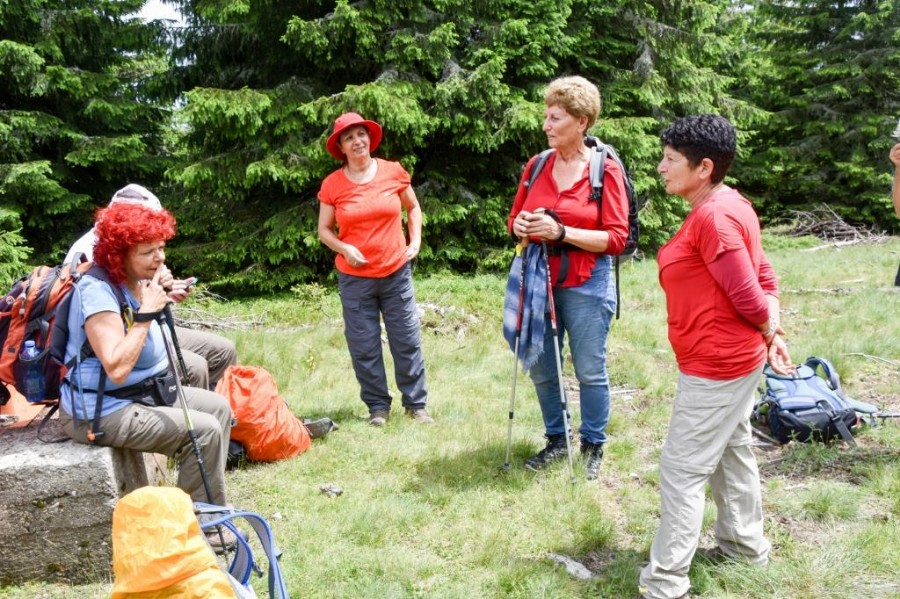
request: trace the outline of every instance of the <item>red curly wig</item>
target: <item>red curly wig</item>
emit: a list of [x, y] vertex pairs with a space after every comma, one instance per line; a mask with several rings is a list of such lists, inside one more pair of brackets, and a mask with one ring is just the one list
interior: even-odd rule
[[167, 210], [155, 210], [139, 204], [131, 203], [114, 203], [97, 211], [95, 229], [97, 239], [93, 252], [93, 261], [106, 270], [112, 282], [120, 284], [126, 281], [124, 263], [129, 251], [138, 244], [166, 241], [174, 237], [176, 230], [174, 216]]

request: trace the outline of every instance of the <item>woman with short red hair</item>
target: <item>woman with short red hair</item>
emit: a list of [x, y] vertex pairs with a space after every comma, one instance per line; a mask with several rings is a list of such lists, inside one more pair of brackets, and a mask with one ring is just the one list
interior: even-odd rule
[[[165, 264], [165, 243], [175, 235], [175, 221], [171, 213], [132, 203], [116, 203], [98, 211], [94, 252], [95, 265], [81, 277], [73, 293], [68, 322], [69, 332], [65, 361], [71, 365], [65, 377], [60, 399], [61, 421], [67, 434], [77, 441], [167, 455], [178, 462], [178, 486], [191, 495], [193, 500], [226, 505], [224, 474], [232, 415], [227, 399], [207, 389], [183, 387], [195, 435], [208, 477], [209, 497], [180, 406], [175, 405], [177, 385], [170, 367], [163, 334], [158, 321], [169, 300], [165, 286], [172, 284], [172, 276]], [[209, 539], [222, 542], [217, 534]]]

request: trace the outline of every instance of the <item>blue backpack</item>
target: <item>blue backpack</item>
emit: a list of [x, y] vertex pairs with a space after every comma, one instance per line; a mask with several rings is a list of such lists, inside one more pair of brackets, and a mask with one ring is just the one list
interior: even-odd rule
[[[761, 391], [761, 399], [754, 409], [753, 415], [756, 421], [769, 427], [773, 436], [783, 444], [793, 440], [804, 442], [813, 441], [828, 443], [839, 437], [852, 446], [857, 446], [851, 431], [861, 422], [853, 402], [844, 396], [837, 373], [829, 361], [823, 358], [811, 357], [803, 364], [798, 366], [794, 375], [781, 375], [774, 372], [767, 363], [764, 369], [764, 387]], [[824, 378], [817, 373], [820, 367], [824, 374]]]
[[200, 502], [194, 502], [194, 513], [208, 515], [201, 522], [201, 530], [207, 531], [221, 525], [232, 531], [237, 541], [234, 552], [231, 556], [227, 571], [230, 576], [237, 595], [240, 599], [257, 597], [249, 584], [252, 571], [262, 573], [254, 558], [250, 544], [237, 528], [233, 520], [240, 518], [252, 527], [266, 555], [268, 566], [268, 583], [269, 597], [273, 599], [289, 599], [287, 588], [280, 567], [279, 560], [282, 553], [275, 544], [272, 531], [265, 519], [258, 514]]

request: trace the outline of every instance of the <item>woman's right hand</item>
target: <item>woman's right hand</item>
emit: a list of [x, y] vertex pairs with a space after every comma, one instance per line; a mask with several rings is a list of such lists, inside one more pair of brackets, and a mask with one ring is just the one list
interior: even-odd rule
[[368, 264], [368, 262], [364, 255], [354, 246], [347, 244], [342, 252], [347, 262], [350, 266], [356, 268]]
[[169, 301], [168, 295], [160, 280], [168, 270], [162, 265], [157, 270], [152, 279], [143, 281], [140, 285], [141, 297], [137, 298], [140, 303], [139, 313], [154, 313], [162, 311], [166, 306]]
[[512, 224], [512, 234], [521, 240], [528, 237], [527, 231], [529, 226], [532, 213], [524, 210], [522, 210], [515, 217]]

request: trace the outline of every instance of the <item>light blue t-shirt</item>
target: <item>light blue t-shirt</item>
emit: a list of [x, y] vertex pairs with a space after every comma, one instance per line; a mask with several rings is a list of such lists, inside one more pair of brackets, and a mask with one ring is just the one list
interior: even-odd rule
[[[86, 274], [77, 284], [73, 294], [68, 323], [69, 331], [65, 359], [67, 364], [79, 353], [86, 339], [84, 323], [89, 317], [100, 312], [110, 311], [120, 316], [121, 309], [115, 293], [108, 283]], [[164, 339], [158, 323], [152, 321], [145, 344], [133, 369], [124, 382], [118, 385], [108, 378], [102, 403], [101, 416], [108, 416], [133, 402], [112, 397], [115, 389], [129, 386], [166, 371], [168, 364]], [[101, 367], [99, 359], [91, 356], [69, 370], [65, 378], [69, 382], [62, 385], [60, 407], [66, 413], [72, 417], [72, 401], [76, 397], [77, 419], [93, 420]], [[140, 306], [124, 284], [121, 288], [127, 302], [136, 312]], [[84, 391], [79, 400], [79, 384]]]

